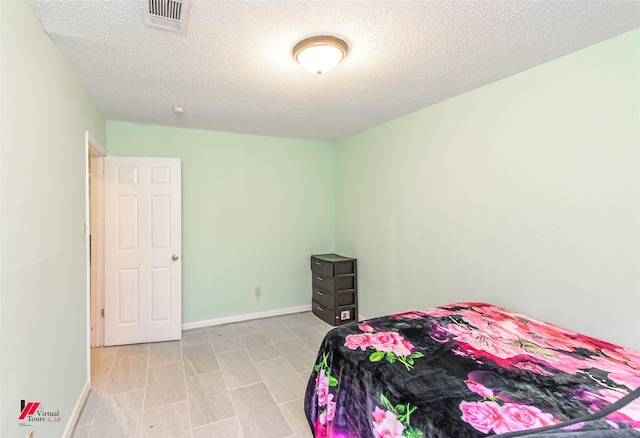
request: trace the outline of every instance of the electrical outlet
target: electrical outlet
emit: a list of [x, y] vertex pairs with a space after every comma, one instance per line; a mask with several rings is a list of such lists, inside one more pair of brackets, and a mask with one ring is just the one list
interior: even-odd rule
[[261, 285], [255, 285], [254, 288], [254, 296], [256, 297], [260, 297], [261, 295]]

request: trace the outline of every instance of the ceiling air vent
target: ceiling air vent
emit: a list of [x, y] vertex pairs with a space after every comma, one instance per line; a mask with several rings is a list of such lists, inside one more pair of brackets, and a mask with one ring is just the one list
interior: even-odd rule
[[145, 10], [145, 24], [149, 26], [165, 29], [182, 33], [186, 33], [188, 15], [189, 13], [190, 0], [148, 0]]

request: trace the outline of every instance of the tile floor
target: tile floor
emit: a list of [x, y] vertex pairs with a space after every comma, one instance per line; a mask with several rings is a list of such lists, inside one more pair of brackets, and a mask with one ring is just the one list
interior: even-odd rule
[[91, 351], [92, 389], [74, 435], [75, 438], [93, 437], [242, 438], [312, 438], [303, 410], [303, 397], [317, 351], [326, 332], [332, 328], [310, 312], [306, 312], [183, 332], [182, 341], [98, 348]]

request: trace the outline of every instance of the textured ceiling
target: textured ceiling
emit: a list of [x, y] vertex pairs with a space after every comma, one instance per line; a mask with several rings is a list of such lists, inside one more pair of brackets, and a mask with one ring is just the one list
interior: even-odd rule
[[[640, 27], [640, 1], [563, 1], [553, 0], [521, 1], [332, 0], [266, 0], [260, 1], [192, 0], [186, 35], [145, 26], [143, 16], [144, 1], [95, 1], [29, 0], [44, 27], [107, 119], [153, 124], [283, 137], [336, 140], [625, 32]], [[304, 72], [291, 56], [291, 49], [300, 39], [322, 33], [340, 36], [349, 43], [350, 53], [335, 70], [321, 77]], [[172, 106], [184, 106], [185, 114], [177, 115], [172, 112]]]

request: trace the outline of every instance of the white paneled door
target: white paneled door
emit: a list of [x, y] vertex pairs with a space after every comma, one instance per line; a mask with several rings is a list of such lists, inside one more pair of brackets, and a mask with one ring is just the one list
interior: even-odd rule
[[108, 157], [104, 158], [105, 192], [105, 311], [105, 346], [176, 340], [181, 338], [181, 164], [179, 158], [152, 158]]

